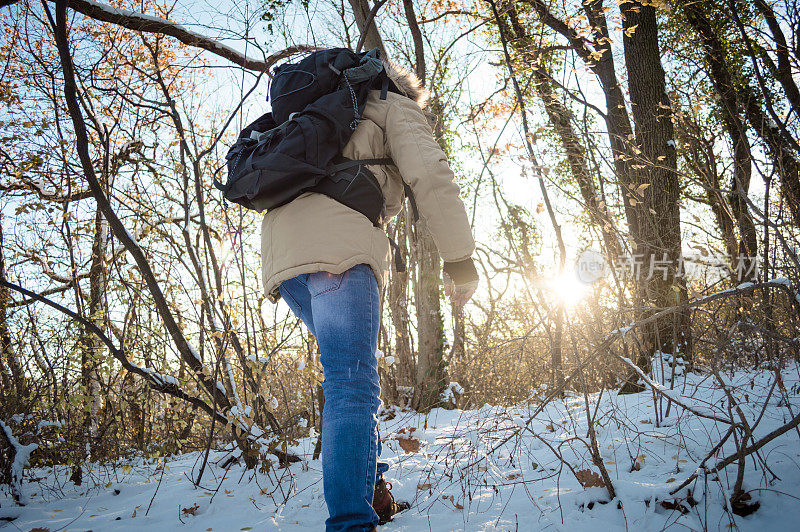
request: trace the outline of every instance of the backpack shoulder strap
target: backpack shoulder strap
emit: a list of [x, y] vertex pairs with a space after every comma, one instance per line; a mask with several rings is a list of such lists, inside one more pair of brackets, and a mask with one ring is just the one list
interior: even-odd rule
[[413, 191], [409, 185], [403, 180], [403, 187], [405, 196], [408, 197], [412, 210], [414, 220], [415, 224], [419, 219], [419, 213], [417, 205]]
[[381, 75], [381, 87], [380, 100], [386, 100], [387, 98], [389, 87], [389, 78], [384, 68], [384, 70]]
[[330, 166], [327, 171], [329, 175], [333, 174], [352, 167], [360, 165], [394, 165], [393, 159], [387, 157], [385, 158], [372, 158], [353, 160], [347, 160], [341, 163], [335, 164]]

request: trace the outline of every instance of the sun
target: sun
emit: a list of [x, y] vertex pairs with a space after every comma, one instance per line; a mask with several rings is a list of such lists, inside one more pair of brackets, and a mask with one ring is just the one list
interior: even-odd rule
[[580, 281], [577, 277], [574, 271], [565, 270], [561, 275], [553, 279], [553, 284], [551, 289], [566, 307], [574, 307], [584, 299], [588, 292], [588, 285]]

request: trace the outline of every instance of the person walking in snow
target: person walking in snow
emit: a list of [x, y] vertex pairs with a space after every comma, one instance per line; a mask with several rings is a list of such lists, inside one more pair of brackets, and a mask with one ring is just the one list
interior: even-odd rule
[[[380, 390], [376, 354], [381, 315], [380, 290], [386, 279], [390, 260], [390, 244], [385, 232], [371, 223], [364, 215], [325, 195], [307, 192], [285, 205], [266, 212], [261, 225], [263, 287], [273, 302], [282, 297], [293, 313], [303, 321], [318, 342], [325, 377], [323, 387], [325, 399], [322, 430], [322, 460], [324, 497], [329, 511], [326, 528], [329, 532], [373, 530], [399, 509], [382, 477], [388, 466], [377, 463], [379, 440], [377, 428]], [[370, 165], [385, 198], [387, 219], [400, 212], [405, 182], [413, 192], [420, 216], [431, 233], [444, 263], [445, 291], [457, 306], [468, 302], [479, 282], [472, 256], [475, 246], [466, 211], [445, 155], [437, 143], [423, 111], [428, 95], [415, 75], [384, 61], [387, 74], [404, 95], [371, 90], [363, 113], [341, 155], [350, 159], [392, 158], [394, 165]]]

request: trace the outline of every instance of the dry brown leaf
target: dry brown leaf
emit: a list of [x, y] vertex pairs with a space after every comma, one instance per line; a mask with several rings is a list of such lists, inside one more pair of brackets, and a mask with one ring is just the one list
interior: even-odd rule
[[420, 441], [416, 439], [412, 438], [398, 438], [398, 442], [401, 448], [407, 453], [414, 453], [419, 451], [420, 445]]
[[188, 507], [181, 510], [185, 517], [186, 516], [191, 515], [196, 517], [196, 513], [199, 508], [199, 506], [196, 502], [192, 507]]
[[588, 469], [584, 469], [576, 472], [575, 475], [577, 479], [584, 488], [595, 487], [605, 487], [605, 483], [597, 473]]
[[424, 483], [426, 484], [418, 484], [417, 489], [421, 491], [428, 490], [432, 487], [432, 485], [428, 483]]
[[760, 502], [756, 501], [751, 503], [749, 502], [752, 498], [750, 494], [746, 492], [740, 492], [732, 496], [730, 501], [733, 513], [745, 517], [757, 511], [760, 507]]
[[660, 501], [659, 503], [661, 507], [667, 510], [678, 511], [684, 515], [690, 513], [690, 510], [682, 504], [676, 500], [674, 501]]

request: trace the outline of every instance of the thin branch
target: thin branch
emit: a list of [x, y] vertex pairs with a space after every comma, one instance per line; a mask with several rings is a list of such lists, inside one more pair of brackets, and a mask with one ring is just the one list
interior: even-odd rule
[[85, 124], [79, 104], [73, 66], [68, 43], [66, 5], [68, 0], [59, 0], [56, 4], [56, 25], [54, 29], [58, 51], [64, 75], [64, 93], [67, 106], [74, 128], [76, 140], [76, 146], [85, 178], [103, 215], [107, 219], [115, 237], [121, 242], [131, 255], [139, 269], [154, 300], [154, 305], [181, 356], [196, 375], [210, 395], [221, 394], [219, 400], [224, 412], [231, 408], [227, 397], [218, 390], [215, 382], [203, 372], [203, 365], [195, 351], [186, 338], [171, 311], [170, 307], [150, 265], [137, 241], [129, 233], [113, 208], [96, 176], [88, 148], [89, 142]]
[[387, 0], [381, 0], [376, 2], [370, 11], [366, 18], [363, 29], [355, 50], [356, 53], [360, 53], [366, 39], [370, 26], [373, 22], [375, 16], [378, 10], [385, 4]]
[[[202, 35], [174, 22], [154, 16], [112, 6], [89, 0], [67, 0], [68, 7], [80, 13], [93, 19], [118, 25], [125, 28], [146, 33], [162, 34], [172, 37], [189, 46], [203, 49], [228, 60], [246, 69], [261, 72], [267, 71], [270, 67], [283, 58], [306, 49], [305, 45], [293, 46], [264, 58], [260, 60], [248, 57], [234, 49], [211, 38]], [[47, 0], [54, 4], [57, 0]]]
[[[191, 396], [179, 388], [177, 384], [172, 384], [161, 378], [157, 374], [149, 372], [137, 365], [130, 362], [122, 349], [116, 347], [112, 340], [92, 321], [61, 305], [34, 292], [28, 290], [7, 280], [0, 279], [0, 285], [4, 286], [22, 294], [33, 300], [43, 303], [75, 320], [85, 327], [105, 344], [112, 356], [120, 362], [125, 369], [144, 378], [153, 389], [179, 398], [199, 407], [211, 415], [215, 414], [211, 407], [201, 399]], [[227, 420], [222, 414], [216, 413], [221, 422], [227, 424]]]

